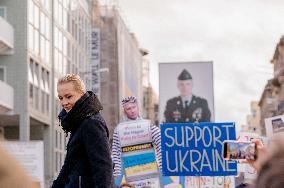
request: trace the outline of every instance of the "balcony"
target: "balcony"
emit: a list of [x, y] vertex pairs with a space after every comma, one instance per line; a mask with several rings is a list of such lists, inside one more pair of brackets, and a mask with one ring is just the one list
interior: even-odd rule
[[12, 26], [4, 19], [1, 16], [0, 18], [0, 51], [0, 55], [7, 55], [12, 54], [14, 46], [14, 30]]
[[0, 114], [6, 113], [7, 112], [13, 110], [14, 106], [14, 91], [12, 87], [6, 83], [0, 80], [0, 92], [1, 90], [0, 97]]

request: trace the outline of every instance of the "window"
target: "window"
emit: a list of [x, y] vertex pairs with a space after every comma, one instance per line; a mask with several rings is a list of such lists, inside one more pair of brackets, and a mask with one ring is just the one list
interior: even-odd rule
[[28, 24], [28, 46], [30, 50], [33, 50], [34, 48], [34, 30], [32, 25], [30, 24]]
[[45, 25], [46, 23], [45, 28], [45, 35], [47, 39], [50, 39], [50, 21], [48, 17], [46, 15], [45, 17]]
[[0, 17], [4, 18], [5, 20], [6, 18], [6, 7], [0, 6]]
[[0, 80], [5, 82], [6, 80], [6, 74], [5, 67], [1, 67], [0, 65]]
[[35, 5], [34, 8], [34, 25], [38, 30], [39, 28], [39, 23], [40, 19], [39, 21], [40, 15], [39, 7]]
[[29, 82], [33, 84], [34, 82], [33, 69], [33, 61], [34, 60], [30, 59], [29, 72], [28, 71]]
[[46, 40], [45, 43], [45, 47], [46, 53], [45, 51], [46, 62], [49, 63], [50, 63], [50, 45], [48, 44], [50, 44], [48, 40]]
[[45, 101], [45, 96], [46, 96], [44, 91], [41, 91], [41, 112], [44, 113], [45, 113], [45, 108], [46, 110], [45, 106], [46, 104], [45, 103], [46, 99]]
[[45, 91], [45, 86], [44, 81], [45, 77], [44, 79], [45, 75], [45, 72], [43, 68], [41, 70], [40, 85], [40, 89], [43, 91]]
[[38, 56], [39, 52], [39, 31], [38, 30], [34, 30], [34, 51]]
[[41, 34], [40, 41], [40, 55], [43, 60], [46, 61], [45, 52], [46, 54], [45, 43], [45, 39]]
[[49, 115], [49, 94], [46, 94], [46, 111]]
[[33, 16], [34, 12], [34, 5], [33, 1], [29, 0], [31, 1], [28, 1], [28, 10], [29, 8], [28, 13], [29, 18], [27, 19], [29, 19], [29, 23], [33, 24], [34, 22], [34, 14]]
[[29, 87], [29, 97], [30, 101], [29, 99], [30, 105], [33, 105], [33, 100], [34, 96], [33, 91], [33, 86], [30, 82]]

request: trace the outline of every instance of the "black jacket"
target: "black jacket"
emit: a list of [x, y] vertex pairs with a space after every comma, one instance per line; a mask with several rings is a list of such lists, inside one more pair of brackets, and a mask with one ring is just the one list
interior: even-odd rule
[[61, 122], [61, 126], [66, 133], [71, 133], [67, 146], [67, 152], [64, 164], [57, 178], [53, 183], [52, 188], [108, 188], [112, 187], [112, 163], [109, 144], [109, 133], [105, 122], [99, 111], [103, 109], [95, 94], [91, 92], [88, 92], [79, 99], [68, 113], [63, 109], [59, 115], [59, 119]]

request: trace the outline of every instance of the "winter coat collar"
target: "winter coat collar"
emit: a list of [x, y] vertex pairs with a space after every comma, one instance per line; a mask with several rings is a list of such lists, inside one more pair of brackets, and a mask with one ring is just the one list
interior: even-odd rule
[[96, 114], [101, 110], [103, 109], [101, 104], [97, 97], [92, 91], [88, 91], [77, 101], [73, 107], [68, 113], [63, 109], [58, 116], [62, 128], [67, 135], [69, 131], [70, 132], [73, 133], [80, 125], [85, 118]]

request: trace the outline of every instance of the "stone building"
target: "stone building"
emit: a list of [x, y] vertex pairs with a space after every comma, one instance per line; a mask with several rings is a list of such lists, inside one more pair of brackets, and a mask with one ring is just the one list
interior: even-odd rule
[[123, 116], [123, 113], [121, 105], [121, 98], [132, 95], [136, 96], [140, 105], [140, 111], [142, 110], [143, 98], [142, 75], [142, 58], [143, 54], [140, 50], [138, 42], [135, 36], [129, 29], [120, 15], [116, 6], [112, 6], [110, 7], [101, 7], [101, 23], [99, 28], [100, 30], [100, 65], [99, 69], [107, 69], [107, 72], [102, 72], [99, 74], [100, 84], [100, 98], [104, 109], [102, 113], [109, 127], [111, 135], [112, 135], [114, 129], [121, 120]]
[[284, 36], [282, 36], [280, 40], [276, 46], [275, 51], [273, 57], [271, 61], [274, 67], [274, 77], [268, 81], [265, 87], [260, 100], [259, 103], [260, 108], [261, 112], [261, 121], [260, 119], [261, 131], [262, 135], [266, 135], [264, 119], [270, 117], [272, 117], [278, 115], [284, 114]]
[[[67, 139], [59, 125], [57, 116], [61, 108], [57, 99], [56, 84], [58, 78], [68, 73], [73, 73], [80, 74], [83, 79], [89, 84], [88, 78], [84, 73], [88, 64], [90, 63], [90, 56], [88, 43], [91, 20], [92, 1], [86, 0], [75, 1], [71, 0], [66, 1], [58, 0], [0, 0], [0, 9], [4, 10], [5, 22], [0, 17], [0, 39], [2, 38], [2, 32], [10, 40], [11, 34], [15, 39], [12, 49], [14, 53], [7, 55], [0, 55], [0, 76], [3, 76], [4, 82], [0, 80], [0, 110], [2, 99], [9, 110], [3, 113], [0, 112], [0, 128], [6, 140], [21, 141], [29, 141], [36, 140], [43, 141], [44, 145], [44, 171], [46, 187], [48, 187], [61, 168], [65, 155], [65, 144]], [[11, 48], [9, 40], [5, 40], [4, 43], [0, 42], [0, 47]], [[7, 23], [11, 24], [12, 30], [10, 27]]]

